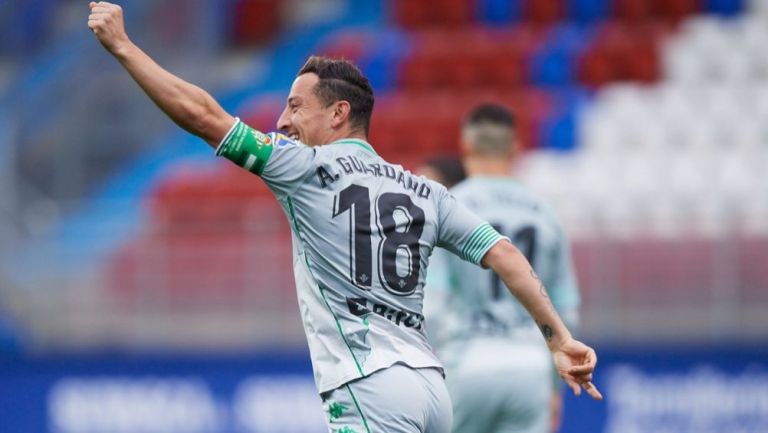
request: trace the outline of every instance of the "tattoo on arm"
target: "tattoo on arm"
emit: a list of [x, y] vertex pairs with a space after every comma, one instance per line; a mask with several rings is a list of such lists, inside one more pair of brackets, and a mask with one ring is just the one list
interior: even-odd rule
[[[542, 281], [532, 268], [529, 273], [534, 279], [538, 281], [539, 285], [539, 289], [540, 293], [546, 300], [547, 305], [550, 310], [554, 310], [554, 307], [550, 301], [549, 303], [549, 297], [546, 289]], [[554, 335], [554, 332], [551, 326], [545, 323], [539, 323], [537, 320], [536, 322], [542, 334], [547, 342], [551, 342]]]
[[533, 269], [531, 269], [530, 272], [531, 276], [539, 282], [539, 287], [540, 293], [543, 297], [548, 298], [548, 294], [546, 289], [542, 281], [538, 275], [537, 275]]
[[554, 333], [552, 327], [547, 324], [541, 324], [537, 322], [539, 326], [540, 330], [547, 342], [551, 342]]

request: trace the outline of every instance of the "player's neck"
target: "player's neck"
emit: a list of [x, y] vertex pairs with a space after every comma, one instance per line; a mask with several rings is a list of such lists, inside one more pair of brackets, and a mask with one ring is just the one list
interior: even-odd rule
[[369, 141], [364, 132], [356, 130], [345, 129], [345, 130], [330, 134], [330, 136], [323, 141], [328, 144], [341, 140], [355, 139], [367, 142]]
[[512, 169], [511, 163], [507, 159], [502, 157], [498, 158], [480, 157], [466, 157], [463, 162], [466, 173], [468, 177], [490, 176], [493, 177], [507, 177], [511, 175]]

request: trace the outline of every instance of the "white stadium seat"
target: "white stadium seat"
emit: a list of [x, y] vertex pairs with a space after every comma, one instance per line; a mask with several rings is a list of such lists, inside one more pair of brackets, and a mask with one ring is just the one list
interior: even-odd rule
[[[662, 53], [664, 80], [656, 85], [618, 84], [600, 89], [591, 104], [579, 114], [579, 138], [582, 148], [572, 159], [557, 161], [548, 156], [548, 162], [531, 164], [525, 176], [540, 184], [553, 196], [563, 212], [567, 224], [577, 225], [579, 233], [606, 233], [616, 237], [634, 236], [649, 232], [664, 237], [690, 234], [718, 236], [737, 229], [768, 234], [768, 177], [764, 174], [768, 163], [768, 0], [759, 0], [752, 3], [753, 10], [760, 10], [761, 18], [754, 15], [732, 19], [702, 16], [687, 20], [676, 35], [665, 42]], [[566, 183], [574, 194], [563, 194], [557, 187]]]

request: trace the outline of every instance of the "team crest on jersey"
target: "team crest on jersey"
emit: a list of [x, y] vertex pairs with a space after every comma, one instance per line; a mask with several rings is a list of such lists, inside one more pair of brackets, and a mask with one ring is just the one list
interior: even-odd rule
[[285, 135], [278, 133], [274, 133], [275, 137], [276, 147], [283, 147], [290, 144], [295, 144], [297, 143]]

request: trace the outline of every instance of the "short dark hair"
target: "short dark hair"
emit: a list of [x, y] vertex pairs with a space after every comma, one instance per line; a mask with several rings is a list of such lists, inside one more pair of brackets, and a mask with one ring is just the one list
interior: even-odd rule
[[441, 155], [425, 160], [423, 165], [430, 167], [439, 173], [443, 180], [444, 185], [449, 188], [462, 181], [467, 177], [462, 162], [458, 157], [447, 155]]
[[478, 153], [492, 155], [507, 154], [515, 147], [515, 119], [512, 113], [504, 106], [492, 103], [484, 103], [476, 107], [467, 115], [463, 127], [462, 135], [465, 142]]
[[374, 96], [372, 87], [369, 81], [355, 65], [345, 59], [335, 59], [319, 56], [311, 56], [298, 72], [297, 76], [309, 73], [315, 73], [319, 78], [319, 82], [315, 85], [314, 92], [326, 106], [341, 100], [348, 101], [351, 107], [350, 118], [352, 126], [356, 128], [362, 128], [367, 137], [374, 104]]
[[465, 120], [465, 125], [475, 125], [483, 123], [490, 123], [514, 128], [516, 121], [512, 112], [502, 105], [491, 103], [484, 103], [474, 108], [467, 116]]

